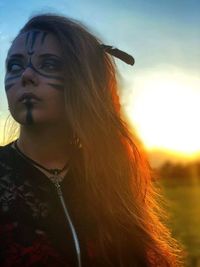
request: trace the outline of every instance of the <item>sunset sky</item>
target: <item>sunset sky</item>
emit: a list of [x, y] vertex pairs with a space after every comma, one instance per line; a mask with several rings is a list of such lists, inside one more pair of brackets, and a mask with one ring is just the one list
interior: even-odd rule
[[200, 125], [199, 121], [200, 109], [200, 78], [199, 74], [200, 64], [200, 18], [199, 14], [200, 6], [200, 0], [103, 0], [99, 1], [85, 0], [72, 1], [66, 0], [25, 0], [12, 1], [2, 0], [0, 4], [0, 120], [0, 142], [2, 137], [2, 129], [7, 113], [7, 105], [3, 86], [4, 72], [4, 62], [7, 50], [13, 38], [31, 15], [46, 12], [52, 12], [75, 18], [83, 22], [98, 36], [107, 44], [117, 47], [133, 55], [136, 61], [135, 65], [132, 67], [116, 60], [117, 65], [120, 71], [122, 78], [121, 103], [140, 138], [149, 151], [157, 153], [164, 151], [169, 156], [189, 158], [200, 154]]

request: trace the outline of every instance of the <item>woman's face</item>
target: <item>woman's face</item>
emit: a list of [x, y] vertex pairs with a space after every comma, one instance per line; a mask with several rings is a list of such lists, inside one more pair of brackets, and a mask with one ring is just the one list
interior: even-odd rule
[[64, 95], [63, 62], [60, 45], [55, 36], [50, 33], [38, 30], [31, 30], [18, 36], [13, 43], [8, 53], [6, 61], [6, 66], [5, 87], [10, 111], [15, 120], [24, 125], [47, 123], [48, 124], [53, 124], [61, 122], [65, 119], [65, 114]]

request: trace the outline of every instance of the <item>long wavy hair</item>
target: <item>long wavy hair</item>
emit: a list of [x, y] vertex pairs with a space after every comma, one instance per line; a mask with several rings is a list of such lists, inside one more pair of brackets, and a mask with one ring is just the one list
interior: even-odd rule
[[[89, 213], [96, 228], [91, 237], [95, 238], [95, 244], [102, 266], [118, 266], [122, 267], [145, 266], [169, 266], [173, 267], [181, 266], [179, 245], [171, 236], [169, 229], [165, 226], [163, 214], [157, 199], [158, 195], [153, 183], [152, 172], [142, 148], [135, 136], [131, 133], [129, 125], [124, 119], [120, 106], [118, 94], [116, 68], [112, 57], [105, 52], [100, 45], [101, 41], [97, 38], [84, 26], [78, 21], [54, 14], [43, 14], [32, 17], [21, 30], [20, 33], [35, 29], [49, 31], [55, 35], [61, 45], [65, 67], [65, 102], [66, 114], [73, 137], [81, 144], [83, 164], [79, 164], [78, 171], [86, 190], [86, 199], [85, 214]], [[90, 231], [84, 234], [90, 237]], [[78, 198], [82, 198], [80, 193]]]

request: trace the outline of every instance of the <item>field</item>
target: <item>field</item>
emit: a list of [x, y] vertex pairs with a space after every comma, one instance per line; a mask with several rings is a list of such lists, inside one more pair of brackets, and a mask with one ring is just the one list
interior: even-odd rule
[[187, 181], [185, 180], [181, 182], [180, 180], [177, 182], [166, 180], [162, 181], [164, 195], [167, 201], [167, 208], [171, 215], [169, 225], [172, 230], [173, 236], [181, 242], [186, 250], [188, 254], [186, 266], [189, 267], [200, 267], [200, 180], [196, 179], [192, 180], [190, 179]]

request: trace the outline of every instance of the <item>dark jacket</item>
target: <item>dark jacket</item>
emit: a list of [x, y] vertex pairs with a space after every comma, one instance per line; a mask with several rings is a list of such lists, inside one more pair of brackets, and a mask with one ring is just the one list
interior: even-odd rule
[[[44, 266], [53, 267], [73, 267], [77, 265], [73, 239], [54, 185], [42, 172], [20, 156], [16, 150], [10, 144], [0, 148], [0, 267], [37, 267]], [[61, 184], [67, 207], [71, 216], [80, 241], [82, 261], [83, 266], [93, 266], [92, 259], [94, 254], [92, 249], [93, 245], [92, 241], [88, 240], [85, 233], [90, 230], [86, 229], [78, 218], [86, 219], [83, 213], [82, 215], [80, 205], [85, 205], [79, 202], [77, 191], [75, 195], [75, 180], [74, 173], [71, 168]]]

